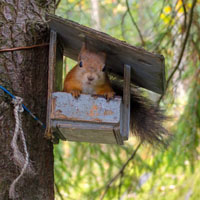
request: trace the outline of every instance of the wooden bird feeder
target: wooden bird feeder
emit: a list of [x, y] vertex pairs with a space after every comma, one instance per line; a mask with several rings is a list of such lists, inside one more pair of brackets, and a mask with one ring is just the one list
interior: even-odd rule
[[[122, 145], [125, 140], [128, 140], [130, 117], [130, 98], [131, 84], [134, 83], [136, 85], [161, 94], [164, 92], [165, 79], [164, 66], [164, 57], [156, 54], [150, 53], [140, 48], [135, 47], [114, 38], [106, 34], [84, 26], [69, 20], [63, 19], [54, 15], [48, 15], [49, 24], [51, 31], [50, 35], [49, 58], [48, 87], [47, 118], [47, 122], [46, 137], [50, 136], [50, 132], [55, 138], [72, 141], [112, 144], [118, 144]], [[107, 54], [106, 64], [112, 74], [115, 74], [123, 79], [123, 97], [118, 96], [108, 102], [102, 97], [95, 98], [89, 95], [82, 94], [79, 99], [74, 99], [71, 94], [62, 92], [63, 78], [63, 55], [75, 60], [76, 61], [83, 42], [86, 42], [91, 50], [102, 51]]]

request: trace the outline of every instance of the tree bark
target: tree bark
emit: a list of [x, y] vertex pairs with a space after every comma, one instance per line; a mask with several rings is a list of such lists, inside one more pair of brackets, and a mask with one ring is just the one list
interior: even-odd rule
[[[13, 94], [23, 98], [23, 102], [41, 121], [45, 122], [46, 110], [48, 59], [48, 46], [44, 46], [27, 50], [0, 53], [0, 84]], [[53, 0], [0, 0], [0, 49], [34, 45], [48, 42], [49, 34], [45, 20], [45, 13], [52, 10]], [[35, 174], [31, 176], [26, 175], [21, 178], [16, 186], [16, 191], [17, 199], [22, 200], [54, 200], [53, 153], [53, 144], [44, 139], [44, 130], [28, 113], [22, 112], [23, 130], [25, 135], [27, 147]], [[10, 98], [7, 94], [0, 90], [0, 200], [5, 200], [9, 199], [9, 188], [14, 179], [19, 175], [20, 169], [13, 163], [13, 152], [10, 146], [14, 131], [15, 125], [15, 121], [13, 113], [13, 106]], [[19, 139], [18, 144], [23, 153], [22, 143]]]

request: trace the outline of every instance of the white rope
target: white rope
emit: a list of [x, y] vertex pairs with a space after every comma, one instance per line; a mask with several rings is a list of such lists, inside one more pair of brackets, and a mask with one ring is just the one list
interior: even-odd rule
[[[16, 198], [15, 192], [16, 194], [15, 188], [17, 183], [22, 176], [26, 173], [33, 173], [33, 171], [31, 168], [29, 161], [29, 154], [27, 150], [26, 141], [22, 127], [22, 123], [21, 114], [24, 110], [22, 106], [22, 98], [16, 96], [16, 99], [13, 99], [12, 103], [14, 104], [14, 108], [15, 124], [15, 129], [13, 138], [11, 144], [11, 146], [13, 150], [13, 156], [14, 162], [21, 170], [20, 174], [12, 183], [9, 190], [9, 198], [14, 199]], [[18, 136], [20, 136], [20, 138], [22, 141], [25, 157], [20, 151], [17, 142]]]

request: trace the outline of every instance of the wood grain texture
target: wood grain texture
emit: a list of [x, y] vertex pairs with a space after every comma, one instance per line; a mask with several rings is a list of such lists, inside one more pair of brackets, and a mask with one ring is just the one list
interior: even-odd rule
[[101, 97], [95, 98], [90, 95], [81, 94], [81, 96], [77, 99], [74, 98], [71, 94], [63, 92], [55, 92], [51, 94], [53, 99], [52, 102], [52, 108], [51, 119], [59, 119], [73, 121], [98, 122], [96, 123], [108, 123], [119, 124], [120, 122], [121, 97], [116, 97], [108, 102], [105, 98]]
[[116, 144], [123, 145], [123, 138], [119, 128], [121, 123], [120, 119], [121, 109], [122, 108], [121, 104], [122, 100], [121, 97], [116, 97], [108, 102], [102, 97], [95, 98], [90, 95], [81, 94], [81, 96], [77, 99], [73, 98], [71, 94], [63, 92], [53, 92], [52, 95], [52, 99], [51, 126], [55, 136], [63, 140], [83, 142], [99, 143], [110, 144]]
[[[54, 74], [55, 78], [54, 83], [55, 81], [54, 91], [62, 91], [63, 89], [63, 70], [64, 72], [63, 67], [63, 50], [61, 46], [60, 47], [59, 43], [57, 43], [56, 54], [56, 65]], [[51, 56], [50, 54], [49, 56]]]
[[113, 125], [111, 124], [100, 124], [96, 123], [78, 122], [65, 121], [53, 120], [52, 125], [58, 129], [60, 133], [56, 133], [59, 135], [69, 141], [86, 142], [94, 143], [111, 144], [122, 144], [122, 138], [119, 132], [114, 133], [113, 129]]
[[123, 41], [118, 40], [106, 34], [87, 27], [66, 19], [63, 19], [54, 15], [48, 15], [49, 22], [48, 22], [51, 29], [57, 31], [59, 36], [59, 40], [63, 47], [65, 56], [67, 56], [77, 61], [77, 58], [83, 42], [85, 41], [89, 49], [98, 51], [102, 51], [106, 52], [107, 56], [107, 64], [109, 71], [122, 77], [123, 75], [123, 65], [127, 64], [131, 66], [131, 79], [132, 83], [150, 90], [161, 94], [164, 92], [165, 84], [165, 71], [164, 56], [153, 53], [148, 52], [141, 48], [135, 47], [128, 44]]
[[54, 91], [55, 83], [55, 77], [56, 59], [57, 41], [57, 34], [56, 32], [52, 30], [50, 33], [50, 37], [49, 52], [49, 61], [48, 66], [49, 64], [48, 71], [48, 83], [47, 100], [47, 106], [46, 123], [46, 128], [45, 137], [48, 139], [52, 138], [51, 137], [51, 121], [50, 117], [52, 105], [52, 92]]
[[120, 131], [124, 139], [128, 140], [129, 133], [130, 129], [130, 101], [131, 97], [130, 93], [130, 89], [131, 71], [131, 67], [128, 65], [124, 65], [124, 78], [123, 95], [122, 113], [121, 116], [121, 131]]

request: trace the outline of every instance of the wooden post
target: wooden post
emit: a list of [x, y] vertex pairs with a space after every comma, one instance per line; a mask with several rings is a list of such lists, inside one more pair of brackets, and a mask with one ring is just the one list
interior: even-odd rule
[[131, 69], [130, 65], [126, 65], [125, 63], [124, 68], [124, 78], [123, 95], [122, 113], [122, 119], [121, 133], [124, 140], [128, 140], [130, 125], [130, 89], [131, 73]]
[[51, 127], [51, 121], [50, 116], [51, 110], [52, 98], [52, 94], [54, 86], [54, 73], [56, 61], [56, 57], [57, 39], [57, 33], [55, 31], [51, 30], [50, 35], [49, 56], [49, 61], [48, 78], [48, 87], [47, 104], [47, 108], [46, 123], [46, 127], [45, 136], [47, 139], [51, 139], [52, 138]]
[[56, 54], [56, 62], [54, 68], [55, 66], [54, 71], [54, 86], [53, 91], [62, 91], [63, 89], [63, 82], [64, 84], [63, 77], [63, 72], [64, 74], [63, 65], [63, 51], [62, 46], [57, 43]]

